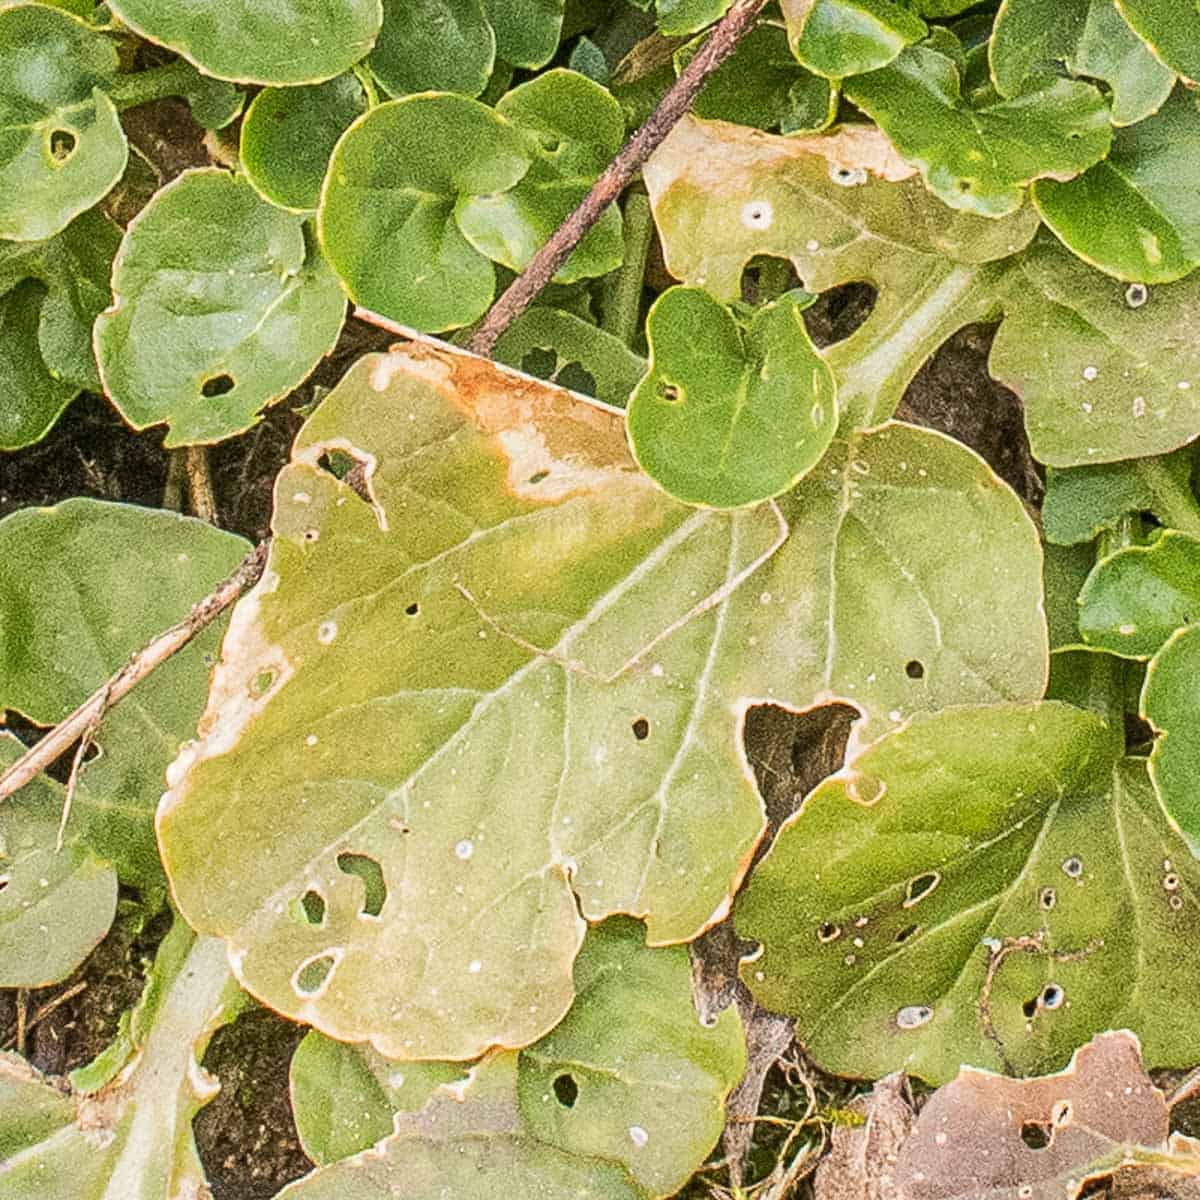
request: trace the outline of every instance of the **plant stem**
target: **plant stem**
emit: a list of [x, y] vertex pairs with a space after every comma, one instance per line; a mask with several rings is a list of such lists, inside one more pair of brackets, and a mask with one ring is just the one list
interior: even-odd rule
[[373, 109], [379, 105], [380, 101], [374, 78], [365, 63], [360, 62], [353, 65], [352, 70], [363, 89], [367, 104], [368, 110]]
[[155, 638], [58, 725], [48, 733], [0, 776], [0, 802], [9, 797], [57, 760], [73, 743], [98, 722], [105, 711], [114, 705], [145, 677], [189, 642], [260, 578], [265, 567], [270, 541], [265, 541], [247, 555], [234, 573], [192, 609], [185, 619]]
[[218, 525], [218, 514], [206, 448], [202, 445], [190, 445], [185, 448], [185, 468], [192, 511], [194, 515], [210, 524]]
[[130, 74], [120, 76], [106, 89], [109, 97], [120, 111], [170, 96], [180, 96], [195, 78], [195, 67], [181, 59], [165, 65]]
[[632, 190], [627, 197], [624, 210], [624, 253], [621, 267], [614, 274], [605, 290], [602, 328], [632, 347], [640, 325], [640, 310], [646, 262], [653, 228], [653, 219], [648, 196], [640, 190]]
[[1145, 484], [1152, 498], [1151, 509], [1167, 526], [1200, 537], [1200, 504], [1188, 483], [1179, 481], [1166, 467], [1160, 457], [1135, 460], [1134, 468]]
[[709, 76], [732, 55], [740, 39], [751, 29], [766, 0], [736, 0], [721, 21], [648, 118], [599, 177], [589, 193], [534, 256], [525, 269], [494, 304], [473, 337], [469, 348], [476, 354], [488, 356], [502, 332], [523, 313], [559, 269], [582, 238], [620, 194], [691, 105]]
[[183, 512], [184, 497], [183, 493], [185, 477], [185, 449], [168, 451], [167, 472], [163, 490], [161, 507], [177, 512]]

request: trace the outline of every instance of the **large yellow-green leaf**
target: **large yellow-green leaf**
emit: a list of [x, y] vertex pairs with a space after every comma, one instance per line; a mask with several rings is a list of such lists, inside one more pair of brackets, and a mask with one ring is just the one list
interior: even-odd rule
[[[466, 356], [416, 349], [361, 360], [309, 420], [276, 484], [275, 541], [266, 575], [235, 611], [198, 743], [177, 760], [159, 816], [160, 842], [183, 913], [198, 928], [227, 937], [239, 980], [274, 1007], [344, 1040], [367, 1040], [394, 1057], [472, 1058], [492, 1045], [525, 1046], [555, 1026], [572, 1002], [571, 967], [587, 920], [622, 912], [645, 917], [652, 943], [686, 940], [721, 916], [765, 824], [740, 738], [747, 709], [769, 700], [799, 709], [841, 697], [860, 708], [865, 740], [913, 712], [950, 704], [1040, 696], [1047, 670], [1037, 537], [1019, 501], [971, 452], [939, 434], [895, 423], [839, 442], [805, 483], [774, 505], [724, 515], [675, 504], [631, 464], [620, 415]], [[337, 449], [363, 463], [362, 496], [320, 466]]]
[[[723, 1126], [723, 1100], [745, 1071], [746, 1050], [736, 1007], [728, 1007], [707, 1027], [700, 1022], [693, 1002], [688, 952], [678, 947], [647, 949], [638, 923], [617, 918], [590, 929], [574, 968], [577, 999], [563, 1023], [518, 1056], [514, 1099], [519, 1111], [513, 1130], [545, 1153], [552, 1148], [579, 1160], [581, 1171], [600, 1158], [620, 1163], [634, 1180], [655, 1196], [672, 1193], [683, 1184], [712, 1148]], [[292, 1062], [292, 1089], [298, 1125], [309, 1154], [322, 1165], [366, 1149], [392, 1132], [395, 1113], [419, 1113], [440, 1083], [462, 1092], [466, 1064], [393, 1062], [367, 1047], [347, 1045], [312, 1032]], [[404, 1182], [413, 1145], [403, 1136], [382, 1149], [393, 1179]], [[486, 1168], [481, 1184], [497, 1195], [512, 1183], [502, 1171]]]
[[809, 795], [799, 813], [788, 822], [737, 903], [738, 933], [763, 943], [761, 954], [743, 967], [743, 977], [762, 1005], [797, 1016], [797, 1034], [822, 1065], [834, 1072], [875, 1077], [900, 1068], [935, 1082], [952, 1078], [962, 1064], [1028, 1074], [1061, 1068], [1077, 1046], [1104, 1028], [1132, 1028], [1142, 1040], [1148, 1066], [1183, 1065], [1195, 1057], [1194, 1029], [1200, 1017], [1200, 965], [1195, 946], [1200, 890], [1200, 871], [1183, 840], [1165, 824], [1142, 761], [1113, 762], [1113, 742], [1103, 722], [1080, 709], [1053, 703], [968, 708], [920, 717], [884, 738]]

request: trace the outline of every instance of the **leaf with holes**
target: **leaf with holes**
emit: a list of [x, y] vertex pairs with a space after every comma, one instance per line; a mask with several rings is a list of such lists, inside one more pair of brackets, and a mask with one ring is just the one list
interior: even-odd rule
[[1181, 1065], [1195, 1057], [1190, 1031], [1200, 1015], [1200, 966], [1192, 949], [1200, 891], [1200, 871], [1182, 840], [1166, 826], [1141, 760], [1116, 761], [1109, 731], [1096, 717], [1068, 705], [1049, 703], [965, 708], [918, 717], [876, 743], [813, 792], [783, 830], [738, 901], [735, 918], [739, 934], [762, 942], [762, 952], [743, 967], [743, 977], [761, 1005], [796, 1016], [798, 1035], [822, 1066], [836, 1073], [875, 1077], [901, 1068], [936, 1083], [953, 1077], [960, 1064], [1034, 1074], [1063, 1067], [1075, 1047], [1099, 1030], [1128, 1027], [1142, 1038], [1149, 1066]]
[[1178, 627], [1200, 619], [1200, 538], [1167, 529], [1150, 545], [1126, 546], [1097, 561], [1080, 595], [1080, 629], [1086, 642], [1113, 654], [1142, 660], [1152, 657]]
[[379, 32], [382, 20], [381, 0], [275, 0], [268, 6], [256, 0], [194, 0], [182, 5], [175, 0], [110, 0], [109, 6], [118, 18], [140, 35], [180, 53], [209, 75], [237, 82], [286, 85], [318, 82], [339, 75], [368, 53]]
[[372, 73], [391, 95], [398, 97], [411, 93], [434, 90], [456, 92], [475, 97], [484, 90], [493, 67], [496, 49], [495, 36], [485, 13], [483, 0], [383, 0], [384, 21], [369, 61]]
[[699, 289], [680, 287], [662, 293], [649, 313], [646, 330], [651, 352], [648, 372], [629, 400], [628, 423], [629, 443], [640, 465], [665, 491], [684, 502], [729, 509], [769, 499], [791, 488], [820, 461], [836, 433], [838, 414], [833, 374], [812, 345], [800, 315], [811, 299], [806, 293], [790, 293], [760, 310], [741, 328], [730, 310]]
[[0, 150], [0, 238], [35, 242], [52, 236], [105, 195], [123, 174], [129, 152], [115, 106], [102, 89], [116, 77], [118, 60], [115, 44], [77, 18], [44, 5], [32, 4], [0, 9], [0, 128], [4, 129]]
[[262, 408], [295, 388], [335, 344], [344, 318], [345, 302], [338, 281], [307, 235], [303, 221], [266, 203], [245, 180], [214, 168], [186, 172], [164, 188], [129, 226], [114, 264], [112, 305], [95, 322], [95, 346], [105, 391], [135, 429], [166, 421], [166, 447], [220, 441], [254, 425]]
[[1200, 263], [1200, 110], [1192, 93], [1181, 85], [1157, 114], [1116, 133], [1108, 157], [1071, 182], [1039, 181], [1032, 194], [1044, 221], [1077, 256], [1117, 278], [1143, 283], [1168, 283], [1192, 272]]
[[782, 0], [781, 7], [785, 18], [789, 43], [797, 60], [812, 71], [827, 78], [838, 79], [878, 69], [892, 63], [905, 47], [925, 37], [928, 31], [925, 23], [906, 6], [893, 0]]
[[[0, 808], [0, 845], [3, 849], [3, 868], [0, 874], [0, 987], [43, 987], [66, 978], [107, 933], [117, 906], [117, 879], [114, 870], [95, 855], [76, 828], [58, 844], [64, 793], [62, 787], [41, 776], [19, 791]], [[26, 748], [12, 734], [0, 731], [0, 771], [13, 763]]]
[[1140, 713], [1159, 732], [1150, 759], [1150, 773], [1164, 808], [1187, 842], [1193, 855], [1200, 857], [1200, 803], [1197, 796], [1196, 782], [1200, 768], [1200, 685], [1200, 627], [1193, 624], [1174, 632], [1153, 658], [1148, 668], [1140, 704]]
[[[0, 710], [10, 709], [41, 725], [53, 725], [69, 714], [152, 637], [184, 617], [192, 605], [232, 571], [248, 547], [242, 539], [172, 513], [77, 498], [54, 507], [18, 510], [0, 523], [0, 667]], [[96, 737], [101, 756], [84, 766], [68, 833], [81, 829], [100, 858], [116, 863], [123, 879], [135, 884], [157, 884], [162, 880], [150, 820], [161, 791], [163, 770], [193, 726], [202, 705], [207, 657], [215, 652], [220, 632], [214, 625], [176, 655], [107, 716]]]
[[[556, 68], [506, 93], [496, 106], [495, 113], [525, 135], [531, 159], [529, 170], [507, 191], [461, 197], [454, 211], [458, 228], [478, 253], [520, 272], [583, 198], [624, 139], [624, 120], [620, 107], [607, 90], [576, 72]], [[619, 266], [623, 255], [622, 222], [620, 209], [613, 204], [585, 236], [553, 278], [561, 284], [605, 274]]]
[[234, 1016], [240, 1001], [219, 940], [197, 938], [178, 920], [160, 947], [140, 1005], [133, 1011], [125, 1056], [114, 1065], [124, 1069], [106, 1085], [91, 1093], [77, 1088], [65, 1094], [15, 1054], [0, 1054], [0, 1187], [6, 1200], [72, 1200], [95, 1196], [181, 1197], [206, 1195], [208, 1188], [192, 1135], [192, 1118], [217, 1093], [218, 1085], [199, 1065], [211, 1033]]
[[529, 168], [534, 153], [520, 131], [485, 105], [464, 97], [432, 93], [381, 104], [356, 121], [341, 138], [333, 154], [320, 203], [319, 226], [322, 248], [358, 303], [423, 331], [438, 331], [470, 324], [486, 311], [495, 291], [495, 273], [491, 262], [464, 237], [454, 219], [460, 196], [500, 194], [514, 187]]
[[[235, 611], [198, 741], [176, 761], [157, 825], [177, 900], [190, 923], [228, 938], [240, 980], [270, 1005], [344, 1040], [366, 1040], [393, 1057], [472, 1058], [494, 1045], [525, 1046], [555, 1026], [572, 1003], [571, 967], [588, 921], [621, 912], [645, 916], [652, 943], [685, 941], [722, 916], [765, 824], [740, 737], [746, 712], [765, 699], [799, 709], [841, 697], [861, 711], [860, 736], [868, 740], [915, 710], [1042, 694], [1047, 666], [1037, 536], [1018, 499], [968, 450], [938, 434], [896, 423], [834, 444], [822, 466], [779, 504], [730, 514], [693, 510], [673, 502], [631, 463], [621, 416], [468, 356], [416, 348], [361, 360], [308, 421], [276, 486], [275, 537], [267, 574]], [[334, 450], [363, 464], [358, 492], [321, 467]], [[942, 552], [946, 538], [964, 549], [952, 560]]]
[[919, 168], [928, 188], [948, 206], [988, 217], [998, 217], [1017, 211], [1024, 202], [1026, 185], [1039, 178], [1071, 179], [1106, 156], [1112, 137], [1107, 105], [1099, 91], [1087, 82], [1057, 79], [1009, 98], [985, 95], [977, 99], [963, 98], [959, 70], [952, 58], [924, 45], [906, 49], [890, 66], [855, 77], [844, 84], [845, 96], [877, 122], [903, 156]]
[[1193, 6], [1181, 5], [1174, 0], [1116, 0], [1121, 13], [1132, 27], [1146, 42], [1158, 58], [1187, 79], [1194, 83], [1200, 82], [1200, 11]]
[[[620, 917], [590, 929], [574, 967], [577, 1000], [561, 1025], [519, 1054], [515, 1085], [521, 1138], [568, 1155], [619, 1162], [636, 1182], [654, 1195], [672, 1194], [704, 1159], [721, 1132], [724, 1098], [745, 1071], [745, 1047], [736, 1007], [728, 1007], [707, 1027], [700, 1023], [692, 999], [688, 954], [681, 948], [647, 949], [638, 923]], [[312, 1033], [305, 1041], [299, 1071], [293, 1059], [292, 1078], [299, 1127], [319, 1127], [315, 1159], [323, 1164], [367, 1148], [392, 1131], [394, 1114], [418, 1112], [436, 1086], [467, 1075], [465, 1064], [394, 1062], [365, 1047], [345, 1045]], [[403, 1140], [385, 1150], [396, 1178], [404, 1178]], [[496, 1190], [508, 1182], [489, 1173], [486, 1183]]]
[[669, 272], [688, 285], [702, 287], [727, 304], [740, 299], [742, 270], [757, 254], [789, 258], [806, 288], [816, 293], [848, 282], [865, 281], [879, 290], [873, 310], [859, 330], [824, 354], [835, 374], [844, 427], [871, 425], [891, 415], [919, 367], [958, 327], [991, 314], [1010, 265], [996, 262], [1021, 250], [1033, 235], [1038, 218], [1028, 205], [1010, 218], [991, 220], [951, 210], [931, 196], [879, 136], [858, 125], [824, 137], [801, 139], [775, 137], [730, 125], [684, 118], [647, 164], [645, 176]]
[[1101, 79], [1112, 88], [1110, 120], [1117, 126], [1131, 125], [1156, 113], [1170, 94], [1175, 80], [1174, 72], [1160, 62], [1124, 20], [1114, 0], [1009, 0], [998, 13], [988, 50], [992, 78], [1001, 95], [1015, 97], [1034, 83], [1052, 81], [1060, 72], [1060, 63], [1073, 75]]
[[318, 205], [321, 187], [331, 155], [339, 138], [367, 106], [361, 82], [351, 72], [317, 85], [263, 90], [254, 98], [241, 125], [240, 160], [251, 183], [263, 197], [272, 203], [295, 212], [314, 211]]
[[1005, 318], [990, 351], [990, 372], [1022, 397], [1033, 454], [1043, 463], [1063, 467], [1168, 453], [1195, 438], [1200, 418], [1200, 346], [1194, 336], [1194, 314], [1200, 299], [1200, 275], [1152, 289], [1121, 283], [1087, 266], [1050, 237], [1042, 236], [1022, 257], [1004, 299]]
[[563, 22], [566, 0], [485, 0], [486, 11], [495, 33], [497, 54], [504, 61], [518, 67], [531, 68], [541, 67], [553, 58], [558, 47]]

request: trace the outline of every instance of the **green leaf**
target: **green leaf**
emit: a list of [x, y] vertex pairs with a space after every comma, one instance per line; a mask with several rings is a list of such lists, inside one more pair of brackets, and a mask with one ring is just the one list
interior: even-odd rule
[[[763, 808], [741, 749], [744, 712], [766, 698], [799, 710], [842, 697], [864, 714], [857, 731], [867, 741], [915, 710], [1042, 694], [1046, 668], [1040, 546], [1019, 499], [970, 452], [942, 435], [895, 423], [836, 444], [815, 473], [772, 506], [721, 514], [674, 504], [629, 460], [622, 417], [464, 355], [424, 349], [362, 359], [309, 419], [276, 486], [275, 537], [266, 576], [235, 610], [200, 742], [177, 760], [159, 817], [160, 842], [177, 899], [190, 923], [228, 938], [239, 978], [270, 1005], [331, 1035], [405, 1058], [473, 1058], [493, 1045], [525, 1046], [555, 1026], [572, 1003], [571, 967], [587, 921], [618, 912], [644, 914], [653, 943], [687, 940], [719, 917], [764, 827]], [[363, 463], [367, 501], [320, 466], [333, 448]], [[372, 859], [376, 904], [357, 872]]]
[[464, 238], [453, 218], [459, 197], [509, 191], [528, 170], [533, 153], [522, 133], [486, 106], [465, 97], [440, 94], [415, 96], [383, 104], [358, 119], [341, 138], [331, 160], [318, 218], [322, 247], [355, 301], [405, 324], [431, 332], [470, 324], [486, 311], [494, 293], [495, 277], [493, 265]]
[[254, 98], [241, 125], [240, 158], [248, 179], [259, 193], [271, 203], [295, 212], [307, 212], [317, 209], [323, 179], [335, 145], [350, 124], [366, 110], [367, 103], [360, 81], [350, 72], [318, 85], [263, 90]]
[[1045, 496], [1042, 509], [1043, 526], [1048, 541], [1066, 545], [1090, 541], [1105, 529], [1113, 529], [1123, 517], [1149, 510], [1165, 525], [1176, 525], [1190, 533], [1200, 532], [1200, 510], [1190, 486], [1195, 451], [1189, 447], [1166, 456], [1047, 471]]
[[1176, 628], [1200, 619], [1200, 539], [1167, 529], [1152, 544], [1123, 547], [1097, 562], [1080, 595], [1080, 629], [1086, 642], [1122, 657], [1147, 659], [1154, 655]]
[[1032, 191], [1043, 220], [1078, 257], [1121, 279], [1145, 283], [1168, 283], [1192, 272], [1200, 263], [1200, 111], [1190, 91], [1181, 86], [1157, 114], [1116, 133], [1108, 157], [1069, 183], [1040, 180]]
[[[105, 936], [117, 909], [117, 877], [113, 869], [92, 853], [85, 840], [75, 830], [58, 845], [58, 833], [65, 796], [62, 787], [41, 775], [0, 806], [0, 849], [3, 855], [3, 889], [0, 893], [0, 987], [43, 987], [66, 978]], [[26, 748], [12, 735], [0, 730], [0, 769], [9, 767]]]
[[[585, 195], [624, 141], [624, 122], [619, 105], [605, 89], [576, 72], [556, 68], [507, 93], [496, 106], [495, 113], [526, 133], [532, 165], [514, 186], [497, 194], [463, 196], [455, 210], [456, 226], [477, 251], [515, 271], [521, 271]], [[621, 212], [613, 204], [592, 227], [553, 279], [561, 284], [605, 274], [619, 266], [623, 252]]]
[[439, 89], [477, 97], [486, 86], [495, 61], [495, 37], [484, 11], [484, 0], [383, 0], [384, 18], [377, 43], [369, 58], [370, 69], [383, 87], [394, 96]]
[[787, 823], [736, 905], [737, 932], [763, 942], [762, 952], [743, 967], [743, 977], [760, 1004], [797, 1017], [797, 1035], [826, 1070], [872, 1078], [902, 1068], [934, 1083], [950, 1079], [963, 1064], [1024, 1075], [1061, 1069], [1074, 1049], [1100, 1029], [1131, 1028], [1142, 1040], [1148, 1066], [1178, 1064], [1192, 1057], [1191, 1030], [1200, 1013], [1200, 969], [1192, 952], [1200, 875], [1181, 839], [1164, 824], [1142, 762], [1114, 763], [1109, 731], [1096, 717], [1066, 705], [1046, 703], [964, 709], [922, 716], [870, 747], [845, 770], [821, 784]]
[[40, 441], [79, 390], [74, 384], [52, 377], [38, 344], [42, 310], [48, 296], [45, 287], [36, 280], [26, 279], [0, 297], [0, 447], [0, 451], [17, 449]]
[[119, 61], [113, 42], [69, 14], [43, 5], [29, 4], [0, 10], [0, 238], [28, 241], [47, 239], [106, 194], [124, 173], [128, 151], [116, 110], [102, 88], [114, 79]]
[[186, 172], [161, 190], [128, 229], [114, 265], [112, 305], [95, 322], [95, 346], [105, 391], [135, 429], [166, 421], [166, 447], [220, 441], [254, 425], [262, 408], [295, 388], [335, 344], [344, 319], [345, 301], [336, 277], [307, 236], [302, 220], [265, 202], [244, 179], [214, 168]]
[[[707, 81], [692, 108], [697, 116], [790, 133], [817, 131], [828, 126], [836, 114], [838, 94], [829, 81], [801, 67], [791, 53], [786, 32], [778, 26], [764, 23], [755, 26], [739, 43], [735, 52]], [[682, 47], [675, 55], [676, 70], [681, 72], [703, 43], [699, 40]]]
[[688, 36], [697, 32], [720, 19], [730, 7], [732, 0], [656, 0], [657, 26], [664, 36]]
[[[645, 371], [646, 362], [616, 337], [570, 313], [535, 305], [508, 327], [495, 346], [492, 357], [497, 361], [548, 379], [562, 381], [559, 377], [564, 368], [576, 364], [590, 375], [595, 385], [594, 398], [613, 406], [623, 408]], [[527, 363], [528, 356], [540, 350], [549, 351], [554, 360], [552, 369], [543, 375], [540, 371], [532, 371]]]
[[[590, 929], [574, 967], [577, 1000], [559, 1027], [520, 1054], [505, 1103], [511, 1136], [547, 1162], [573, 1161], [584, 1178], [600, 1160], [621, 1164], [630, 1179], [655, 1196], [674, 1193], [704, 1159], [721, 1133], [725, 1097], [745, 1071], [746, 1051], [736, 1007], [730, 1006], [707, 1028], [698, 1021], [692, 998], [688, 954], [682, 947], [647, 949], [638, 922], [616, 918]], [[400, 1133], [381, 1148], [391, 1178], [408, 1184], [417, 1129], [431, 1129], [430, 1115], [445, 1108], [448, 1089], [433, 1090], [466, 1074], [465, 1064], [393, 1062], [368, 1049], [346, 1045], [311, 1034], [301, 1048], [309, 1051], [291, 1071], [299, 1126], [332, 1127], [319, 1141], [321, 1150], [336, 1148], [339, 1158], [364, 1150], [392, 1131], [395, 1114], [419, 1114], [400, 1117]], [[485, 1165], [480, 1183], [492, 1195], [515, 1184], [499, 1162]], [[470, 1104], [475, 1080], [452, 1085]], [[325, 1174], [328, 1186], [351, 1175], [346, 1171]], [[327, 1154], [317, 1153], [318, 1163], [332, 1161]]]
[[868, 173], [867, 165], [893, 178], [905, 171], [879, 133], [852, 126], [824, 138], [788, 139], [685, 117], [653, 156], [644, 171], [669, 273], [689, 286], [703, 287], [726, 304], [740, 299], [742, 272], [757, 255], [789, 258], [807, 290], [818, 292], [852, 281], [870, 282], [879, 292], [870, 316], [854, 334], [825, 352], [836, 375], [843, 428], [874, 425], [894, 412], [909, 382], [929, 356], [962, 325], [992, 315], [1008, 266], [990, 262], [1013, 255], [1028, 243], [1038, 224], [1030, 205], [1005, 220], [992, 220], [947, 208], [912, 177], [896, 184]]
[[1150, 289], [1121, 283], [1087, 266], [1053, 239], [1041, 236], [1021, 259], [1004, 301], [1005, 316], [990, 353], [991, 374], [1021, 395], [1033, 453], [1040, 461], [1055, 466], [1070, 466], [1163, 454], [1194, 439], [1200, 415], [1200, 348], [1194, 335], [1194, 315], [1200, 299], [1200, 276]]
[[844, 85], [845, 95], [878, 123], [902, 155], [917, 166], [931, 191], [949, 206], [995, 218], [1016, 211], [1024, 202], [1026, 185], [1040, 177], [1070, 178], [1098, 162], [1108, 151], [1112, 135], [1107, 106], [1098, 89], [1086, 83], [1060, 79], [1008, 99], [985, 96], [978, 102], [969, 102], [961, 96], [959, 72], [950, 58], [927, 47], [908, 47], [890, 67], [855, 77]]
[[485, 0], [487, 14], [495, 33], [497, 57], [512, 65], [531, 69], [543, 66], [553, 58], [557, 50], [561, 31], [566, 0]]
[[1118, 7], [1130, 25], [1147, 43], [1158, 58], [1193, 83], [1200, 82], [1200, 12], [1192, 5], [1180, 4], [1173, 0], [1117, 0]]
[[[1150, 662], [1140, 703], [1140, 713], [1158, 732], [1149, 762], [1149, 771], [1160, 800], [1173, 825], [1186, 840], [1192, 856], [1200, 857], [1200, 813], [1196, 783], [1200, 769], [1200, 688], [1200, 626], [1190, 625], [1174, 632]], [[1178, 879], [1171, 891], [1178, 893]]]
[[[171, 626], [233, 569], [247, 548], [243, 539], [177, 514], [76, 498], [52, 508], [21, 509], [0, 522], [0, 560], [6, 565], [0, 580], [0, 707], [16, 711], [47, 727], [67, 716], [151, 638]], [[96, 854], [117, 865], [123, 879], [135, 883], [161, 879], [151, 823], [165, 768], [193, 727], [202, 708], [208, 658], [215, 653], [221, 631], [214, 625], [139, 685], [135, 693], [107, 715], [96, 737], [101, 756], [82, 767], [69, 833], [82, 826]]]
[[237, 82], [281, 85], [314, 83], [339, 75], [369, 52], [382, 24], [381, 0], [274, 0], [267, 6], [256, 0], [191, 0], [183, 5], [174, 0], [109, 0], [108, 6], [119, 19], [142, 36], [178, 52], [208, 74]]
[[192, 1135], [192, 1117], [217, 1091], [216, 1083], [201, 1069], [199, 1061], [212, 1032], [231, 1017], [239, 1001], [219, 940], [194, 938], [178, 921], [157, 953], [153, 976], [138, 1014], [144, 1028], [119, 1079], [93, 1097], [76, 1091], [65, 1095], [15, 1054], [0, 1055], [0, 1189], [7, 1200], [74, 1200], [92, 1196], [151, 1197], [202, 1196], [209, 1190]]
[[[1065, 546], [1048, 543], [1044, 549], [1043, 575], [1049, 642], [1052, 653], [1052, 672], [1063, 656], [1052, 652], [1063, 650], [1076, 650], [1084, 647], [1079, 628], [1079, 594], [1094, 564], [1094, 554], [1091, 545]], [[1055, 692], [1047, 697], [1062, 699], [1067, 698]]]
[[221, 130], [231, 124], [242, 112], [247, 94], [228, 81], [215, 79], [195, 69], [182, 87], [181, 93], [197, 123], [208, 130]]
[[808, 69], [827, 78], [838, 79], [882, 68], [895, 60], [905, 47], [925, 37], [928, 31], [925, 23], [908, 8], [891, 0], [782, 0], [781, 5], [786, 22], [788, 39], [795, 57]]
[[1008, 0], [997, 16], [988, 52], [992, 77], [998, 90], [1005, 96], [1017, 96], [1034, 83], [1051, 82], [1059, 73], [1060, 62], [1074, 75], [1101, 79], [1112, 87], [1111, 123], [1120, 126], [1131, 125], [1155, 113], [1171, 94], [1175, 74], [1156, 59], [1142, 40], [1130, 29], [1113, 0]]
[[646, 326], [651, 355], [647, 373], [629, 400], [628, 423], [630, 443], [640, 466], [671, 495], [687, 503], [727, 509], [757, 503], [790, 489], [821, 460], [837, 431], [838, 413], [833, 375], [808, 338], [801, 314], [811, 299], [803, 293], [787, 295], [758, 311], [742, 331], [729, 310], [700, 289], [679, 287], [663, 292], [650, 311]]

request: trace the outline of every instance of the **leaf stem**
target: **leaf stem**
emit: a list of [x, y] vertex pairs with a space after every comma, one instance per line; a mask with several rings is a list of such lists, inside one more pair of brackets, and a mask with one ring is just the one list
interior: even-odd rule
[[187, 85], [195, 79], [195, 69], [186, 60], [180, 59], [171, 63], [130, 74], [119, 76], [106, 90], [114, 105], [121, 111], [170, 96], [183, 95]]
[[1200, 537], [1200, 504], [1188, 483], [1182, 482], [1169, 471], [1160, 457], [1134, 460], [1133, 467], [1146, 486], [1152, 498], [1151, 509], [1167, 526]]
[[613, 275], [605, 289], [602, 328], [620, 339], [632, 348], [640, 326], [640, 311], [646, 262], [653, 228], [653, 220], [648, 194], [636, 188], [627, 195], [624, 210], [624, 252], [622, 264]]
[[525, 311], [559, 269], [582, 238], [621, 193], [692, 104], [709, 76], [731, 56], [741, 38], [751, 29], [766, 0], [736, 0], [709, 37], [663, 97], [658, 106], [599, 177], [586, 197], [533, 257], [523, 273], [502, 293], [475, 333], [468, 348], [478, 355], [489, 356], [501, 333]]

